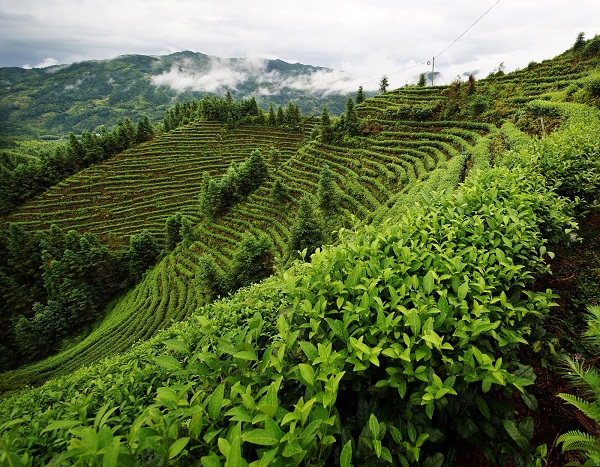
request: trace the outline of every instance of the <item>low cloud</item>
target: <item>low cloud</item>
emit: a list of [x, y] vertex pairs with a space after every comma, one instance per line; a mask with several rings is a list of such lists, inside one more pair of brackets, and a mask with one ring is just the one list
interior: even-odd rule
[[257, 58], [251, 59], [223, 59], [211, 56], [208, 62], [197, 62], [188, 58], [178, 61], [169, 70], [151, 77], [151, 83], [156, 86], [167, 86], [178, 92], [191, 91], [213, 93], [222, 93], [228, 90], [238, 90], [239, 86], [249, 80], [254, 81], [257, 85], [257, 90], [254, 94], [261, 96], [277, 95], [284, 88], [308, 92], [317, 95], [325, 95], [333, 93], [342, 93], [348, 89], [353, 80], [348, 73], [323, 68], [311, 70], [305, 73], [300, 73], [292, 71], [284, 72], [277, 70], [267, 71], [269, 67], [269, 60]]
[[249, 74], [256, 65], [252, 64], [247, 69], [236, 69], [229, 64], [227, 60], [216, 58], [211, 58], [208, 66], [202, 66], [189, 59], [185, 59], [173, 65], [170, 70], [159, 75], [152, 76], [151, 83], [158, 87], [163, 86], [167, 86], [179, 92], [188, 91], [204, 92], [215, 93], [229, 89], [235, 90], [242, 83], [247, 80]]
[[22, 68], [28, 69], [35, 68], [45, 68], [54, 66], [58, 65], [58, 61], [51, 57], [47, 57], [49, 58], [46, 58], [36, 65], [32, 66], [28, 64], [23, 65]]

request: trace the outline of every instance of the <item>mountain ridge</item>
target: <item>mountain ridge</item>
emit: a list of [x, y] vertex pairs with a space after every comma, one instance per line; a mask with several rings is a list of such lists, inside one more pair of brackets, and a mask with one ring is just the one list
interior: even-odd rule
[[267, 111], [270, 104], [284, 106], [291, 102], [297, 103], [303, 114], [318, 114], [325, 105], [336, 115], [343, 111], [347, 94], [331, 93], [334, 83], [339, 83], [340, 75], [331, 69], [296, 63], [289, 63], [278, 59], [222, 58], [191, 51], [183, 51], [161, 56], [134, 54], [123, 55], [110, 59], [77, 62], [70, 64], [28, 69], [13, 67], [0, 68], [0, 134], [7, 136], [64, 136], [70, 132], [94, 131], [103, 125], [114, 124], [118, 118], [134, 119], [146, 114], [155, 123], [164, 117], [165, 110], [175, 103], [198, 99], [206, 95], [224, 96], [228, 90], [235, 99], [255, 97], [262, 108]]

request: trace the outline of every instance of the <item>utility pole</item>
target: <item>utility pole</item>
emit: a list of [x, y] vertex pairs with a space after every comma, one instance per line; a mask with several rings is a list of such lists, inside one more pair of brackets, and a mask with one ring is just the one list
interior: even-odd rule
[[433, 57], [432, 60], [427, 62], [428, 66], [430, 64], [432, 65], [431, 80], [431, 84], [432, 88], [434, 85], [434, 81], [435, 65], [435, 57]]

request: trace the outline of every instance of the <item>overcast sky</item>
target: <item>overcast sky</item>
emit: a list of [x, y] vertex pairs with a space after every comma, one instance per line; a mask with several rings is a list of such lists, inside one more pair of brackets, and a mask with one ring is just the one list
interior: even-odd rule
[[[266, 0], [0, 0], [0, 66], [39, 67], [91, 59], [104, 59], [126, 54], [162, 55], [186, 49], [221, 57], [278, 58], [287, 61], [327, 67], [342, 71], [346, 83], [376, 87], [381, 75], [388, 75], [391, 88], [413, 82], [431, 67], [423, 63], [436, 56], [436, 69], [447, 83], [463, 73], [478, 71], [477, 76], [484, 77], [503, 61], [507, 71], [525, 67], [530, 62], [551, 58], [570, 47], [580, 31], [590, 38], [600, 32], [600, 0], [488, 0], [416, 0], [406, 1], [304, 0], [300, 1]], [[470, 30], [449, 48], [444, 50], [471, 26]], [[490, 11], [472, 26], [491, 7]]]

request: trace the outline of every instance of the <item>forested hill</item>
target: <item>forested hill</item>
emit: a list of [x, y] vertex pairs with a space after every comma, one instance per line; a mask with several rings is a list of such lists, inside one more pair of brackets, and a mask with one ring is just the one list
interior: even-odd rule
[[346, 97], [338, 94], [323, 95], [329, 89], [318, 86], [319, 81], [334, 82], [334, 78], [328, 78], [330, 69], [296, 63], [292, 64], [279, 60], [221, 58], [185, 51], [163, 56], [127, 55], [108, 60], [80, 62], [68, 65], [58, 65], [40, 69], [0, 68], [0, 135], [63, 136], [71, 132], [93, 131], [101, 125], [127, 117], [133, 120], [146, 113], [154, 123], [161, 120], [166, 109], [176, 102], [198, 99], [207, 94], [223, 97], [228, 89], [236, 99], [255, 97], [262, 108], [268, 110], [270, 104], [286, 106], [290, 102], [296, 102], [304, 114], [316, 114], [326, 104], [336, 115], [343, 111]]

